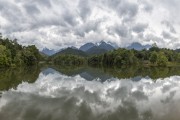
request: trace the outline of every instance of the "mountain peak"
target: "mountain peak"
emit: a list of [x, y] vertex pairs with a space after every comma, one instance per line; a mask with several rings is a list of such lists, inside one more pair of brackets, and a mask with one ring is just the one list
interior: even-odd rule
[[152, 47], [153, 46], [146, 44], [148, 45], [142, 45], [142, 44], [138, 42], [134, 42], [129, 46], [126, 48], [131, 49], [139, 50], [148, 49]]
[[74, 49], [73, 47], [69, 47], [67, 48], [62, 50], [55, 54], [55, 56], [64, 54], [73, 55], [83, 56], [83, 57], [88, 55], [84, 52], [78, 49]]
[[90, 53], [96, 54], [100, 54], [111, 50], [115, 49], [111, 44], [107, 43], [103, 40], [101, 40], [101, 41], [94, 44], [90, 42], [91, 43], [87, 43], [80, 47], [79, 50]]
[[100, 46], [102, 44], [107, 44], [104, 40], [100, 40], [102, 41], [96, 43], [97, 46]]
[[68, 47], [74, 49], [79, 49], [73, 46], [70, 46], [72, 47]]
[[49, 56], [50, 56], [56, 53], [58, 51], [52, 50], [54, 49], [49, 49], [45, 47], [44, 49], [43, 47], [43, 50], [41, 52]]
[[109, 44], [115, 48], [116, 49], [120, 48], [119, 47], [115, 42], [109, 42], [111, 41], [107, 42]]
[[100, 42], [101, 44], [105, 44], [107, 43], [103, 40], [101, 40]]
[[113, 46], [103, 41], [101, 41], [98, 47], [102, 49], [104, 49], [108, 51], [115, 49]]
[[87, 43], [80, 47], [79, 50], [86, 51], [95, 46], [95, 44], [94, 44], [90, 42], [91, 43]]

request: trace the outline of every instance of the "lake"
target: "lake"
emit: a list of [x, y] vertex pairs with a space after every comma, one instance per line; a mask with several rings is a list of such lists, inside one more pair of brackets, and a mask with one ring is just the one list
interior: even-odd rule
[[0, 120], [179, 120], [180, 116], [180, 67], [154, 68], [156, 67], [148, 68], [129, 67], [127, 68], [110, 68], [86, 67], [88, 66], [80, 67], [72, 67], [42, 66], [29, 67], [12, 69], [0, 69], [0, 89], [1, 93], [0, 102]]

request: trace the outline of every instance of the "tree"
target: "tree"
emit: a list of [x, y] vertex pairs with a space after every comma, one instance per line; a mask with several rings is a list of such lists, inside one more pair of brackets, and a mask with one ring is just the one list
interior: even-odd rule
[[166, 56], [165, 56], [163, 52], [160, 52], [158, 55], [158, 57], [157, 62], [158, 66], [167, 66], [168, 60]]
[[0, 33], [0, 39], [2, 39], [2, 33]]
[[154, 64], [157, 63], [158, 56], [157, 52], [153, 51], [151, 54], [150, 58], [150, 62]]
[[0, 52], [1, 66], [8, 66], [25, 65], [34, 65], [39, 61], [41, 56], [38, 49], [37, 49], [35, 45], [31, 45], [26, 47], [27, 46], [23, 46], [19, 44], [18, 45], [17, 39], [11, 40], [12, 39], [2, 37], [1, 33], [0, 36], [0, 43], [1, 47], [0, 48]]
[[5, 46], [1, 45], [0, 46], [0, 66], [10, 66], [11, 62], [10, 58], [6, 55], [9, 55], [7, 54], [8, 52]]
[[30, 50], [26, 49], [25, 49], [22, 54], [22, 59], [25, 65], [30, 66], [35, 65], [37, 62], [37, 58], [35, 56]]
[[57, 55], [59, 56], [54, 56], [56, 57], [52, 58], [52, 61], [55, 63], [53, 64], [60, 65], [81, 65], [85, 63], [85, 58], [73, 55]]

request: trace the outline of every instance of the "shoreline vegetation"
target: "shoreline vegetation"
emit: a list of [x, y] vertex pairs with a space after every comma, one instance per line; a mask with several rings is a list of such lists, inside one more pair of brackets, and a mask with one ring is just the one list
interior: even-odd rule
[[41, 59], [41, 56], [38, 49], [37, 49], [35, 45], [23, 46], [19, 44], [18, 44], [16, 39], [12, 40], [8, 38], [3, 38], [1, 34], [0, 35], [0, 67], [9, 67], [26, 66], [30, 66], [38, 64], [38, 63]]
[[178, 51], [165, 48], [159, 48], [156, 46], [154, 46], [148, 50], [144, 49], [140, 51], [134, 50], [135, 49], [129, 50], [130, 49], [121, 48], [110, 51], [103, 54], [90, 56], [83, 56], [77, 55], [79, 54], [74, 55], [70, 53], [66, 54], [56, 54], [51, 56], [47, 56], [39, 52], [35, 45], [23, 46], [17, 43], [17, 39], [13, 40], [7, 38], [3, 38], [1, 34], [0, 35], [0, 66], [1, 68], [6, 67], [29, 66], [37, 65], [39, 63], [49, 63], [57, 65], [77, 66], [84, 65], [94, 66], [113, 67], [120, 67], [118, 68], [125, 67], [133, 66], [152, 67], [171, 67], [180, 66], [180, 52]]
[[67, 54], [69, 55], [63, 54], [65, 55], [58, 55], [52, 56], [48, 58], [47, 62], [57, 65], [70, 65], [68, 66], [75, 65], [86, 65], [93, 66], [112, 67], [117, 67], [121, 68], [122, 67], [139, 66], [144, 67], [175, 67], [180, 66], [180, 53], [174, 50], [163, 48], [153, 47], [148, 50], [145, 50], [145, 49], [141, 51], [124, 49], [125, 48], [120, 48], [116, 50], [110, 51], [106, 53], [99, 55], [95, 55], [87, 57], [80, 57], [82, 56]]

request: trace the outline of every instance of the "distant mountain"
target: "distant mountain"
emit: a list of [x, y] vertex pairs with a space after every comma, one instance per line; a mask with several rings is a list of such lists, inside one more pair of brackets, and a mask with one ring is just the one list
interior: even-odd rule
[[91, 43], [87, 43], [85, 44], [79, 48], [79, 50], [86, 51], [95, 46], [95, 44]]
[[80, 50], [72, 48], [73, 47], [69, 47], [69, 48], [64, 49], [57, 53], [52, 56], [54, 56], [66, 54], [67, 56], [67, 54], [70, 55], [75, 55], [85, 57], [88, 55], [86, 53]]
[[115, 49], [110, 43], [106, 43], [105, 41], [100, 41], [102, 42], [99, 42], [95, 44], [91, 43], [87, 43], [80, 47], [79, 50], [81, 50], [85, 52], [90, 55], [102, 54], [108, 51]]
[[69, 48], [76, 49], [78, 50], [79, 49], [73, 46], [72, 46]]
[[39, 50], [40, 55], [46, 57], [50, 56], [46, 54], [40, 51]]
[[106, 42], [116, 49], [120, 48], [119, 47], [116, 43], [110, 42]]
[[100, 41], [102, 42], [99, 42], [95, 44], [90, 42], [91, 43], [87, 43], [81, 46], [79, 49], [73, 46], [59, 50], [60, 51], [50, 50], [46, 48], [43, 49], [42, 52], [43, 53], [49, 56], [53, 56], [52, 55], [54, 56], [62, 54], [69, 54], [73, 55], [86, 56], [91, 55], [102, 54], [111, 50], [116, 49], [110, 44], [114, 44], [109, 42], [107, 43], [104, 41]]
[[100, 42], [98, 47], [102, 49], [104, 49], [108, 51], [115, 49], [114, 47], [107, 43], [103, 41]]
[[129, 47], [128, 45], [127, 49], [132, 49], [139, 50], [148, 49], [152, 47], [151, 45], [143, 45], [137, 42], [132, 43]]
[[177, 49], [174, 51], [179, 52], [180, 52], [180, 49]]
[[98, 78], [98, 80], [101, 80], [103, 82], [113, 77], [102, 70], [98, 68], [84, 67], [80, 67], [76, 68], [66, 69], [59, 67], [57, 69], [56, 65], [55, 67], [53, 67], [53, 69], [49, 69], [45, 71], [48, 72], [52, 72], [54, 68], [55, 71], [56, 70], [59, 72], [68, 76], [74, 76], [79, 75], [83, 78], [85, 78], [85, 79], [90, 81], [94, 80]]
[[46, 55], [50, 56], [56, 53], [58, 51], [47, 49], [49, 48], [44, 48], [41, 52]]
[[95, 46], [86, 51], [87, 54], [90, 55], [97, 55], [102, 54], [107, 52], [108, 50], [100, 48], [99, 46]]

